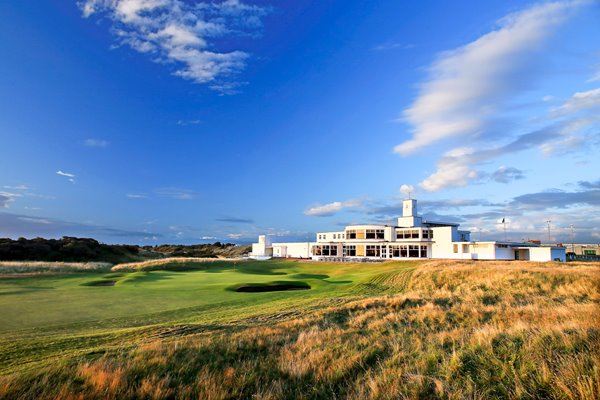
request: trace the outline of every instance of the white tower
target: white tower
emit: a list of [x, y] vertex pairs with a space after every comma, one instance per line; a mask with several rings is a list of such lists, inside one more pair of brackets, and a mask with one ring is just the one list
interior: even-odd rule
[[402, 217], [398, 217], [398, 226], [405, 228], [414, 227], [418, 227], [422, 225], [422, 218], [417, 216], [417, 201], [413, 199], [407, 199], [403, 201]]
[[417, 201], [413, 199], [406, 199], [408, 200], [403, 200], [403, 217], [416, 217], [417, 215]]

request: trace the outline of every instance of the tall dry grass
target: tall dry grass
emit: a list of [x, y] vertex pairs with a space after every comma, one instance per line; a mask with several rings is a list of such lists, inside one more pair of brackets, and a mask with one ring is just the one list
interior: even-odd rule
[[36, 261], [0, 261], [0, 275], [22, 275], [37, 274], [58, 273], [81, 272], [104, 272], [109, 271], [112, 266], [112, 263], [98, 262], [58, 262]]
[[211, 258], [189, 257], [168, 257], [170, 258], [157, 259], [137, 262], [118, 264], [112, 267], [112, 271], [119, 271], [128, 272], [143, 271], [162, 270], [175, 269], [192, 268], [200, 264], [213, 263], [226, 261], [229, 262], [236, 262], [243, 261], [246, 259], [238, 258]]
[[59, 367], [0, 378], [0, 398], [82, 397], [94, 399], [141, 398], [264, 399], [416, 399], [429, 398], [452, 399], [600, 399], [600, 269], [594, 265], [533, 264], [527, 263], [431, 262], [414, 271], [410, 277], [387, 274], [374, 279], [384, 288], [399, 284], [401, 292], [366, 298], [327, 308], [313, 314], [275, 324], [252, 325], [242, 321], [229, 329], [181, 337], [177, 336], [106, 354], [94, 359], [76, 359]]

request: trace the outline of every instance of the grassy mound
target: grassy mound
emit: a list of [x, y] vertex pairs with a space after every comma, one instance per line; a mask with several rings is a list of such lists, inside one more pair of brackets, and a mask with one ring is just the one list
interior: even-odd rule
[[[74, 398], [107, 399], [133, 398], [288, 399], [397, 399], [435, 398], [446, 399], [600, 399], [600, 269], [597, 264], [457, 261], [419, 263], [392, 262], [373, 265], [288, 262], [253, 263], [252, 273], [237, 270], [177, 272], [136, 272], [147, 279], [141, 286], [121, 284], [90, 297], [88, 288], [75, 287], [83, 278], [69, 277], [22, 280], [23, 290], [49, 283], [53, 289], [0, 295], [1, 319], [14, 307], [31, 307], [30, 314], [41, 307], [40, 319], [57, 307], [62, 312], [55, 317], [66, 318], [76, 313], [63, 311], [73, 303], [82, 308], [80, 320], [24, 328], [25, 320], [0, 336], [0, 398]], [[310, 280], [313, 289], [299, 293], [275, 292], [246, 297], [224, 289], [243, 276], [248, 283], [269, 282], [273, 270], [291, 277], [300, 274], [327, 275], [331, 278]], [[101, 312], [103, 307], [111, 310], [104, 319], [83, 312]], [[79, 297], [58, 303], [67, 294]], [[9, 283], [14, 290], [18, 284], [13, 278]], [[327, 280], [352, 282], [336, 285]], [[1, 303], [12, 297], [15, 303]], [[94, 309], [94, 300], [103, 306]], [[164, 299], [164, 308], [157, 308]]]
[[306, 290], [311, 289], [311, 286], [305, 282], [299, 281], [272, 281], [274, 282], [262, 283], [245, 283], [232, 286], [227, 289], [237, 292], [259, 293], [262, 292], [287, 291], [288, 290]]
[[119, 264], [112, 267], [112, 271], [132, 272], [139, 271], [157, 271], [161, 270], [170, 271], [183, 271], [197, 269], [204, 269], [218, 267], [229, 266], [235, 263], [243, 262], [245, 260], [239, 259], [225, 259], [188, 257], [173, 257], [161, 259], [138, 262]]

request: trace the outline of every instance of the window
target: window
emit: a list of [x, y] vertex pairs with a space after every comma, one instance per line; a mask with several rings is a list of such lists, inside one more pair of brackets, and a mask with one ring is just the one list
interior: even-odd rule
[[458, 244], [453, 244], [453, 253], [458, 253]]
[[414, 238], [418, 239], [419, 237], [419, 230], [412, 230], [411, 233], [411, 238], [415, 239]]
[[427, 246], [421, 246], [420, 249], [420, 257], [423, 258], [427, 258]]
[[419, 246], [417, 245], [410, 245], [409, 248], [409, 257], [419, 258]]
[[500, 248], [508, 248], [508, 245], [504, 244], [498, 244], [497, 247]]
[[322, 251], [321, 246], [313, 246], [312, 249], [312, 254], [316, 256], [318, 256], [322, 255]]
[[344, 245], [343, 248], [343, 256], [346, 257], [351, 257], [356, 256], [356, 246], [354, 245]]
[[367, 229], [366, 232], [365, 238], [368, 239], [375, 239], [375, 230], [371, 229]]
[[432, 239], [433, 237], [433, 231], [427, 229], [422, 231], [423, 233], [423, 238], [426, 239]]
[[369, 257], [380, 257], [381, 255], [381, 246], [373, 245], [367, 245], [366, 248], [366, 256]]
[[591, 250], [587, 249], [589, 250], [584, 250], [584, 255], [596, 255], [596, 251], [595, 250]]
[[462, 252], [464, 253], [468, 253], [469, 251], [469, 245], [467, 244], [463, 244], [462, 247]]
[[408, 257], [408, 246], [404, 245], [400, 247], [400, 256], [403, 257]]
[[333, 256], [337, 256], [338, 254], [338, 250], [337, 246], [331, 246], [330, 249], [330, 255]]
[[347, 239], [356, 239], [356, 230], [348, 230], [347, 232], [346, 230], [346, 235]]
[[356, 233], [356, 238], [359, 239], [364, 239], [365, 237], [365, 230], [357, 230]]

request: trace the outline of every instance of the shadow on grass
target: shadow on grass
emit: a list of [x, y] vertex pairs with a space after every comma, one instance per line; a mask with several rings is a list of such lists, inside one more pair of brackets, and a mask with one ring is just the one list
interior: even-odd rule
[[172, 279], [172, 275], [173, 276], [178, 274], [173, 273], [163, 272], [152, 272], [149, 271], [145, 272], [141, 272], [132, 274], [120, 282], [126, 284], [139, 284], [156, 282], [158, 281]]
[[226, 290], [238, 292], [256, 293], [267, 292], [281, 291], [302, 290], [306, 290], [311, 289], [311, 286], [305, 282], [301, 281], [272, 281], [274, 282], [258, 283], [243, 283], [230, 286]]
[[302, 273], [298, 274], [292, 275], [289, 277], [296, 279], [314, 279], [323, 280], [328, 278], [331, 276], [324, 274], [315, 274]]

